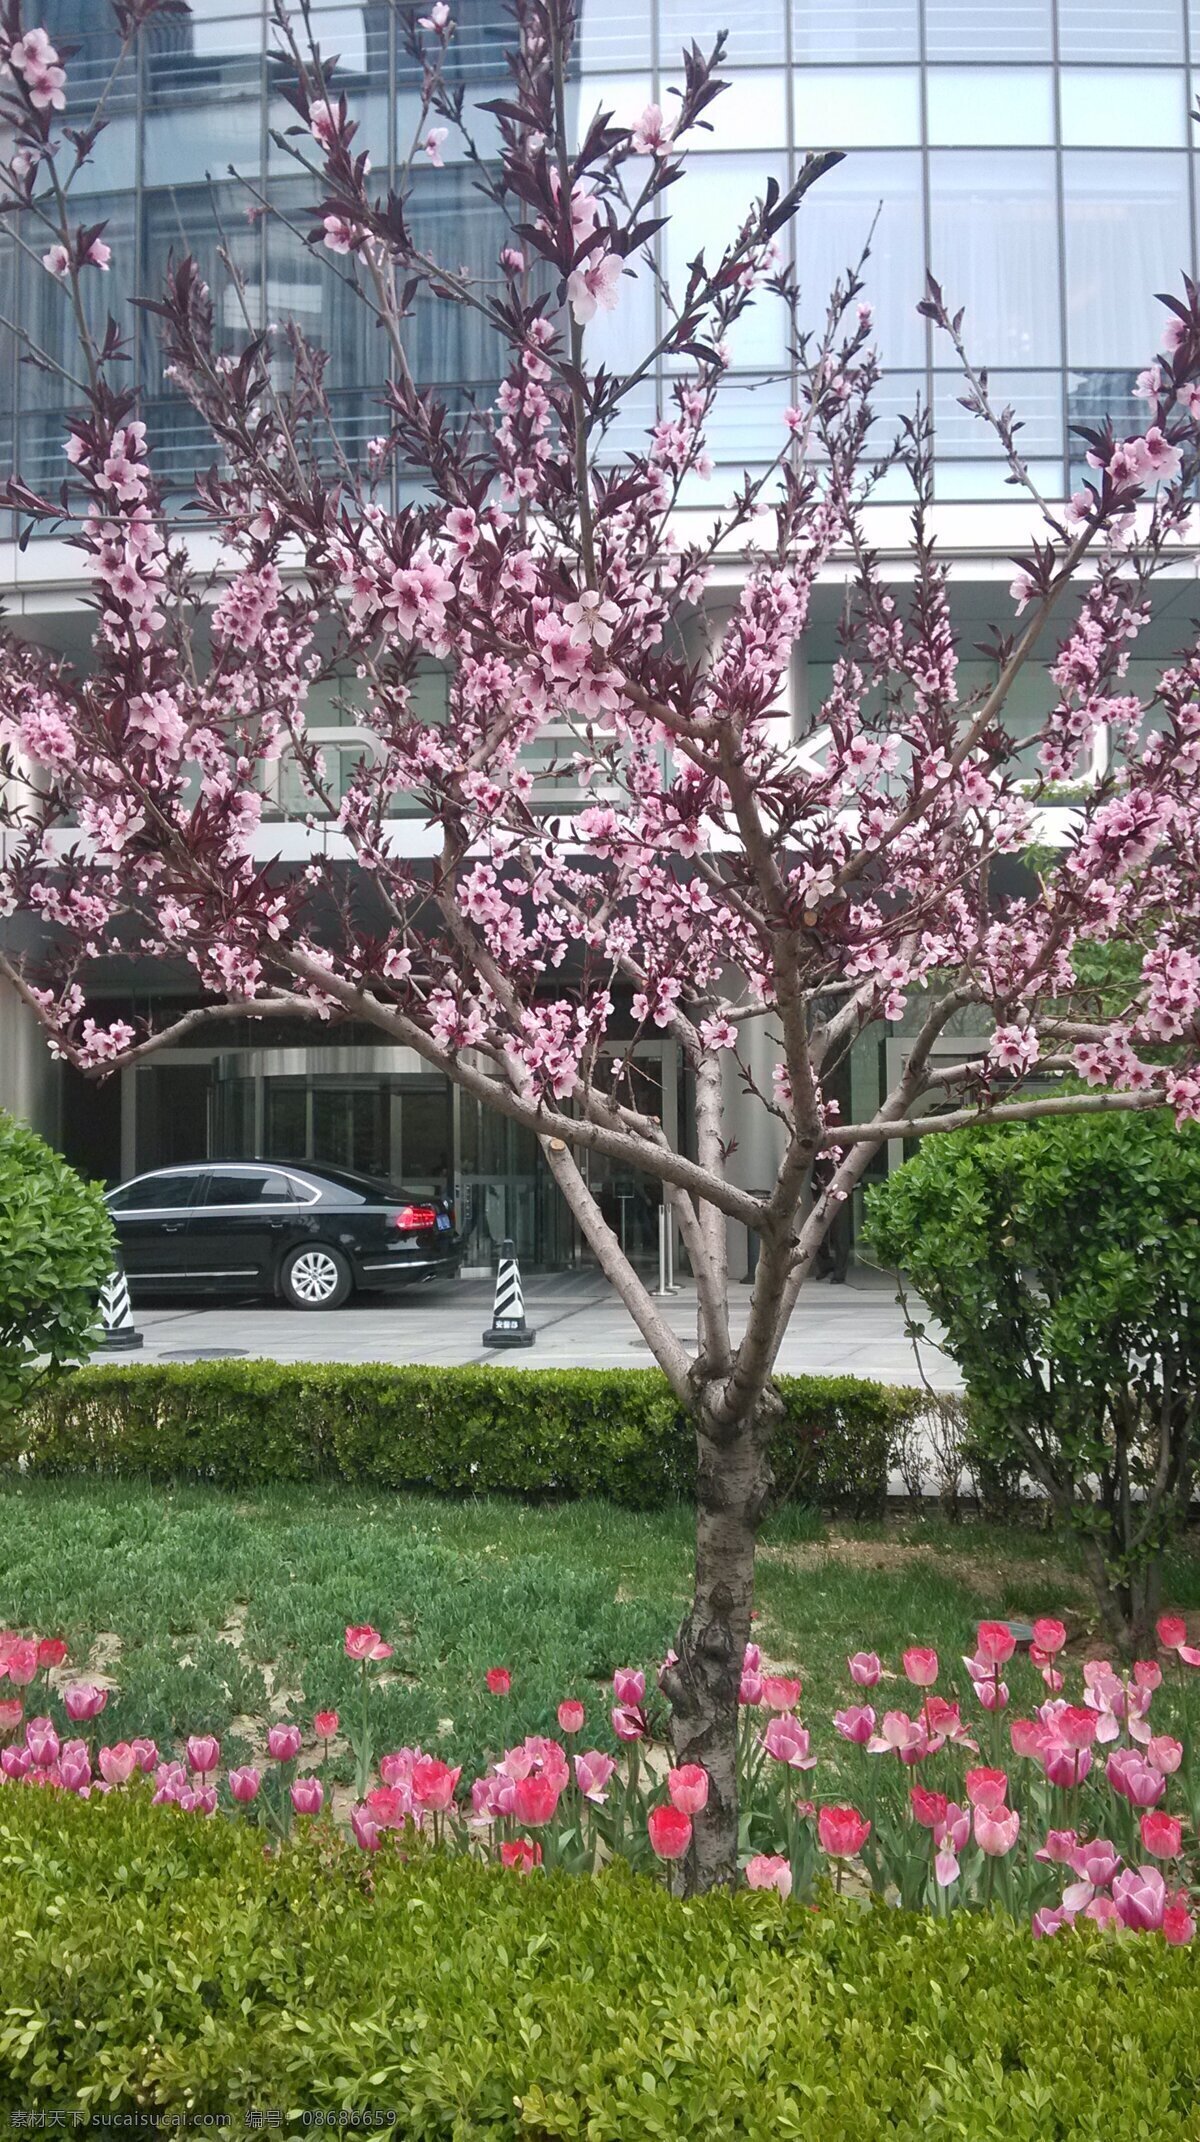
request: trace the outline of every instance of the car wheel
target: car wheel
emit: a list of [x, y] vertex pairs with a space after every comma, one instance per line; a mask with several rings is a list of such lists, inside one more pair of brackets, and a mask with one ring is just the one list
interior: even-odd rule
[[296, 1249], [288, 1255], [282, 1268], [280, 1283], [283, 1299], [293, 1308], [311, 1310], [338, 1308], [345, 1302], [351, 1291], [351, 1273], [345, 1258], [336, 1250], [323, 1244], [315, 1244]]

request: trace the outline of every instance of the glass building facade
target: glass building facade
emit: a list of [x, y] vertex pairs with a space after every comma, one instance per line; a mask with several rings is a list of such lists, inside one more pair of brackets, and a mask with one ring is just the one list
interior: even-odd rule
[[[970, 351], [1024, 418], [1023, 448], [1049, 492], [1070, 486], [1070, 425], [1110, 413], [1118, 426], [1133, 420], [1132, 381], [1156, 348], [1162, 319], [1153, 297], [1196, 268], [1196, 152], [1189, 112], [1200, 54], [1200, 0], [923, 0], [622, 0], [582, 0], [571, 107], [581, 123], [601, 104], [626, 121], [653, 99], [669, 111], [681, 46], [729, 27], [726, 81], [659, 242], [668, 272], [728, 235], [769, 173], [785, 183], [809, 149], [840, 147], [848, 156], [808, 197], [792, 236], [809, 317], [819, 321], [828, 289], [876, 226], [866, 274], [888, 376], [878, 402], [882, 427], [921, 393], [939, 423], [939, 497], [979, 502], [1002, 494], [1004, 470], [981, 427], [960, 408], [952, 353], [916, 311], [928, 268], [965, 313]], [[82, 215], [111, 222], [112, 276], [94, 279], [93, 302], [107, 310], [161, 279], [171, 252], [192, 249], [215, 293], [218, 323], [232, 344], [250, 328], [290, 315], [331, 352], [340, 434], [352, 449], [378, 428], [378, 338], [332, 262], [313, 257], [300, 235], [312, 187], [272, 137], [295, 119], [278, 94], [283, 72], [266, 0], [192, 0], [192, 15], [152, 26], [111, 87], [110, 124], [79, 183]], [[383, 0], [311, 9], [322, 50], [341, 56], [341, 78], [380, 177], [410, 149], [416, 88], [393, 9]], [[733, 377], [711, 443], [719, 467], [752, 466], [773, 450], [791, 393], [781, 311], [765, 302], [736, 330]], [[503, 237], [449, 143], [446, 169], [417, 171], [411, 221], [420, 239], [454, 263], [490, 273]], [[414, 372], [455, 399], [492, 390], [500, 359], [488, 329], [465, 310], [422, 300], [410, 328]], [[0, 409], [25, 477], [38, 484], [60, 472], [62, 386], [27, 363], [12, 333], [0, 351]], [[161, 465], [184, 485], [206, 448], [195, 418], [165, 387], [155, 324], [143, 317], [130, 358], [146, 398]], [[466, 85], [468, 111], [501, 90], [511, 23], [499, 0], [459, 0], [449, 71]], [[69, 75], [81, 117], [111, 73], [118, 48], [99, 0], [42, 0], [41, 17], [57, 42], [79, 47]], [[71, 333], [62, 294], [11, 243], [3, 256], [4, 315], [65, 359]], [[624, 357], [653, 339], [655, 292], [644, 277], [593, 337], [594, 354]], [[615, 445], [638, 438], [669, 383], [648, 380]], [[485, 151], [492, 122], [476, 112], [472, 124]], [[236, 283], [217, 258], [219, 246], [237, 263]], [[282, 216], [258, 213], [266, 196]]]

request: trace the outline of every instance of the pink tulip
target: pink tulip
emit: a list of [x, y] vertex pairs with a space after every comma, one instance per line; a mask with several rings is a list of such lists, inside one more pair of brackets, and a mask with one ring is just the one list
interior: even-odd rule
[[324, 1787], [319, 1779], [312, 1777], [298, 1777], [291, 1783], [290, 1796], [295, 1813], [305, 1816], [317, 1816], [321, 1811], [324, 1799]]
[[647, 1819], [647, 1827], [652, 1849], [661, 1860], [674, 1861], [683, 1857], [689, 1849], [692, 1838], [692, 1820], [687, 1814], [669, 1803], [652, 1808]]
[[452, 1769], [437, 1757], [423, 1756], [414, 1764], [412, 1779], [413, 1796], [420, 1806], [431, 1811], [443, 1811], [451, 1805], [461, 1770], [461, 1765]]
[[904, 1652], [902, 1662], [905, 1675], [912, 1684], [921, 1687], [930, 1687], [937, 1680], [939, 1669], [938, 1655], [934, 1649], [923, 1647], [911, 1647]]
[[1127, 1868], [1115, 1877], [1112, 1887], [1112, 1898], [1122, 1925], [1137, 1931], [1153, 1931], [1161, 1927], [1166, 1903], [1166, 1888], [1163, 1876], [1157, 1868], [1143, 1866], [1137, 1869]]
[[319, 1710], [314, 1715], [313, 1724], [315, 1736], [322, 1741], [327, 1742], [336, 1736], [339, 1726], [339, 1713], [335, 1710]]
[[90, 1683], [76, 1683], [69, 1686], [63, 1691], [62, 1700], [68, 1716], [75, 1723], [90, 1721], [104, 1709], [107, 1701], [107, 1691]]
[[965, 1776], [965, 1788], [972, 1807], [994, 1811], [1003, 1807], [1007, 1799], [1008, 1781], [1006, 1773], [1000, 1770], [980, 1767], [968, 1771]]
[[48, 1719], [40, 1718], [28, 1722], [26, 1729], [26, 1744], [32, 1764], [38, 1768], [47, 1768], [58, 1760], [61, 1745], [59, 1736]]
[[1178, 1857], [1182, 1843], [1182, 1823], [1161, 1809], [1142, 1813], [1140, 1820], [1140, 1831], [1143, 1848], [1151, 1858], [1171, 1860]]
[[351, 1811], [351, 1826], [356, 1842], [362, 1850], [372, 1853], [379, 1851], [382, 1842], [378, 1826], [372, 1816], [364, 1806], [358, 1805]]
[[1005, 1664], [1014, 1654], [1016, 1647], [1016, 1638], [1006, 1624], [994, 1621], [983, 1621], [977, 1627], [977, 1651], [979, 1658], [993, 1667]]
[[858, 1686], [873, 1687], [880, 1681], [882, 1671], [881, 1662], [876, 1654], [861, 1651], [848, 1658], [847, 1665], [851, 1678]]
[[1129, 1748], [1116, 1750], [1107, 1760], [1106, 1773], [1110, 1786], [1134, 1807], [1149, 1808], [1156, 1806], [1166, 1793], [1166, 1777], [1142, 1758], [1138, 1750]]
[[130, 1743], [138, 1770], [147, 1775], [154, 1769], [158, 1759], [158, 1752], [154, 1740], [146, 1738], [136, 1738]]
[[818, 1840], [822, 1850], [829, 1856], [839, 1858], [852, 1858], [860, 1852], [871, 1831], [872, 1823], [851, 1806], [825, 1806], [820, 1809], [817, 1818]]
[[186, 1746], [187, 1761], [190, 1769], [203, 1778], [217, 1769], [220, 1761], [220, 1744], [213, 1735], [197, 1735], [188, 1739]]
[[799, 1700], [802, 1690], [800, 1679], [773, 1675], [764, 1675], [762, 1679], [762, 1701], [770, 1709], [779, 1713], [791, 1711]]
[[534, 1827], [540, 1827], [553, 1820], [558, 1807], [561, 1788], [556, 1780], [539, 1771], [517, 1781], [514, 1788], [514, 1811], [520, 1823]]
[[44, 1637], [37, 1642], [37, 1663], [39, 1668], [48, 1671], [59, 1667], [68, 1657], [68, 1646], [62, 1638]]
[[1020, 1813], [1015, 1810], [1002, 1813], [995, 1809], [977, 1803], [974, 1809], [974, 1831], [976, 1841], [985, 1854], [992, 1857], [1004, 1856], [1014, 1848], [1020, 1827]]
[[26, 1687], [33, 1681], [38, 1670], [38, 1646], [35, 1640], [15, 1639], [4, 1654], [2, 1666], [15, 1687]]
[[15, 1731], [20, 1725], [24, 1716], [24, 1706], [21, 1697], [0, 1700], [0, 1734], [7, 1734]]
[[635, 1742], [645, 1737], [645, 1722], [639, 1709], [621, 1706], [613, 1708], [611, 1715], [611, 1722], [614, 1733], [619, 1740], [626, 1743]]
[[1051, 1830], [1047, 1832], [1044, 1844], [1034, 1855], [1040, 1861], [1059, 1864], [1071, 1863], [1078, 1844], [1075, 1830]]
[[1164, 1734], [1151, 1737], [1145, 1746], [1145, 1756], [1148, 1763], [1163, 1775], [1172, 1775], [1179, 1769], [1183, 1755], [1183, 1746], [1179, 1740], [1169, 1735]]
[[1070, 1924], [1069, 1916], [1060, 1909], [1042, 1907], [1032, 1915], [1032, 1933], [1035, 1938], [1050, 1938]]
[[1050, 1617], [1042, 1617], [1034, 1622], [1032, 1644], [1042, 1653], [1052, 1658], [1062, 1649], [1066, 1641], [1066, 1630], [1061, 1621]]
[[743, 1671], [759, 1672], [761, 1668], [761, 1652], [759, 1646], [751, 1642], [747, 1642], [744, 1648], [743, 1665]]
[[709, 1790], [709, 1779], [707, 1771], [701, 1765], [690, 1763], [671, 1770], [668, 1775], [668, 1794], [672, 1805], [681, 1812], [693, 1816], [703, 1810], [707, 1803]]
[[1177, 1656], [1181, 1662], [1191, 1668], [1200, 1667], [1200, 1647], [1184, 1643], [1178, 1647]]
[[974, 1682], [974, 1693], [981, 1707], [990, 1714], [1002, 1711], [1006, 1708], [1010, 1699], [1010, 1693], [1006, 1682], [993, 1679], [981, 1680]]
[[386, 1786], [411, 1786], [414, 1765], [421, 1755], [420, 1749], [403, 1748], [382, 1756], [377, 1767], [382, 1783]]
[[0, 1752], [0, 1772], [13, 1781], [20, 1781], [33, 1766], [33, 1759], [28, 1747], [10, 1746]]
[[616, 1766], [613, 1758], [597, 1750], [592, 1750], [574, 1757], [574, 1767], [577, 1786], [584, 1798], [597, 1805], [605, 1804], [606, 1789]]
[[833, 1722], [840, 1735], [853, 1744], [865, 1746], [869, 1741], [876, 1725], [876, 1713], [871, 1705], [849, 1707], [835, 1713]]
[[1048, 1781], [1057, 1788], [1067, 1790], [1086, 1780], [1092, 1765], [1092, 1756], [1089, 1750], [1070, 1750], [1057, 1740], [1049, 1740], [1043, 1750], [1042, 1759], [1043, 1771]]
[[948, 1804], [947, 1796], [943, 1793], [927, 1790], [919, 1786], [915, 1786], [910, 1789], [910, 1802], [914, 1818], [919, 1825], [932, 1831], [945, 1820]]
[[1156, 1632], [1160, 1643], [1165, 1649], [1178, 1651], [1187, 1641], [1187, 1629], [1185, 1621], [1180, 1615], [1164, 1614], [1157, 1619]]
[[636, 1709], [642, 1705], [645, 1694], [645, 1675], [641, 1671], [628, 1668], [618, 1668], [613, 1675], [613, 1691], [619, 1707]]
[[899, 1711], [892, 1711], [884, 1714], [879, 1733], [866, 1743], [869, 1754], [896, 1753], [902, 1760], [911, 1761], [919, 1760], [930, 1751], [931, 1744], [920, 1722]]
[[1137, 1688], [1154, 1691], [1162, 1685], [1163, 1675], [1162, 1668], [1156, 1660], [1136, 1660], [1133, 1666], [1133, 1679]]
[[1164, 1939], [1170, 1945], [1187, 1945], [1193, 1940], [1195, 1933], [1195, 1921], [1189, 1910], [1185, 1896], [1181, 1893], [1178, 1898], [1164, 1907], [1160, 1929]]
[[120, 1786], [126, 1783], [137, 1767], [136, 1758], [133, 1748], [127, 1743], [123, 1742], [101, 1748], [98, 1757], [98, 1766], [102, 1777], [109, 1785]]
[[763, 1701], [763, 1678], [757, 1671], [746, 1669], [740, 1675], [738, 1701], [741, 1706], [757, 1706]]
[[1081, 1750], [1091, 1747], [1095, 1742], [1099, 1728], [1099, 1720], [1095, 1711], [1089, 1707], [1066, 1705], [1059, 1711], [1055, 1724], [1056, 1735], [1068, 1748]]
[[967, 1736], [962, 1720], [958, 1703], [929, 1693], [925, 1699], [922, 1709], [923, 1720], [928, 1732], [942, 1742], [949, 1740], [974, 1750], [977, 1744]]
[[808, 1770], [815, 1766], [817, 1758], [809, 1753], [809, 1733], [791, 1715], [775, 1715], [769, 1720], [762, 1737], [762, 1745], [773, 1758], [796, 1770]]
[[1119, 1924], [1119, 1916], [1111, 1897], [1102, 1892], [1094, 1896], [1084, 1908], [1082, 1916], [1092, 1923], [1103, 1927], [1107, 1927]]
[[1090, 1885], [1092, 1889], [1107, 1888], [1120, 1865], [1120, 1855], [1109, 1839], [1100, 1838], [1077, 1845], [1071, 1855], [1070, 1864], [1080, 1880]]
[[75, 1747], [68, 1753], [65, 1749], [59, 1759], [59, 1780], [66, 1790], [77, 1793], [90, 1784], [92, 1775], [90, 1759], [86, 1750]]
[[1008, 1726], [1013, 1753], [1019, 1756], [1040, 1759], [1049, 1738], [1050, 1729], [1039, 1720], [1013, 1718]]
[[242, 1804], [250, 1803], [255, 1799], [259, 1791], [261, 1782], [260, 1772], [252, 1766], [231, 1769], [228, 1774], [228, 1782], [231, 1794], [235, 1801]]
[[[410, 1817], [420, 1824], [420, 1811], [414, 1809], [411, 1790], [408, 1785], [384, 1786], [374, 1787], [367, 1794], [366, 1807], [373, 1822], [380, 1828], [401, 1828]], [[492, 1813], [498, 1812], [493, 1806]]]
[[368, 1661], [380, 1662], [394, 1655], [391, 1646], [383, 1642], [379, 1632], [372, 1625], [356, 1625], [345, 1630], [345, 1652], [348, 1657], [359, 1662]]
[[494, 1667], [486, 1670], [485, 1679], [488, 1692], [495, 1695], [507, 1696], [511, 1690], [511, 1674], [508, 1668]]
[[274, 1760], [281, 1763], [293, 1762], [300, 1754], [302, 1743], [302, 1735], [299, 1727], [293, 1724], [279, 1724], [270, 1728], [267, 1740], [268, 1755]]
[[575, 1734], [581, 1730], [585, 1721], [585, 1705], [576, 1699], [566, 1699], [558, 1706], [557, 1719], [561, 1731], [568, 1734]]
[[779, 1855], [759, 1854], [749, 1860], [745, 1869], [746, 1882], [750, 1888], [759, 1890], [774, 1889], [785, 1899], [791, 1894], [793, 1878], [788, 1861]]

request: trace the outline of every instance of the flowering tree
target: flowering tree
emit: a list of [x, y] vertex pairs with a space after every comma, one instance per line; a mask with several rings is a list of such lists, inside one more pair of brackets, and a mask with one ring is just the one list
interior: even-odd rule
[[[1152, 710], [1121, 686], [1155, 572], [1186, 537], [1200, 406], [1200, 300], [1169, 299], [1164, 352], [1142, 377], [1147, 423], [1138, 437], [1088, 436], [1089, 477], [1064, 513], [1042, 501], [935, 285], [924, 307], [962, 357], [967, 405], [998, 434], [1039, 526], [1013, 584], [1017, 622], [996, 644], [993, 685], [960, 698], [946, 575], [929, 530], [931, 429], [917, 416], [895, 447], [914, 483], [911, 595], [888, 593], [864, 523], [879, 466], [868, 444], [878, 369], [858, 270], [846, 272], [819, 326], [804, 332], [788, 234], [827, 156], [749, 206], [734, 240], [668, 289], [655, 262], [665, 200], [714, 97], [722, 48], [684, 53], [676, 105], [623, 129], [600, 113], [576, 140], [566, 121], [574, 0], [518, 0], [509, 92], [487, 108], [500, 153], [485, 158], [443, 63], [455, 31], [443, 0], [407, 31], [422, 80], [414, 144], [392, 190], [379, 194], [335, 71], [282, 0], [274, 7], [297, 123], [285, 139], [313, 185], [307, 239], [369, 309], [379, 330], [381, 431], [360, 468], [339, 444], [323, 356], [290, 327], [263, 328], [247, 291], [244, 347], [221, 354], [210, 293], [187, 256], [152, 297], [173, 378], [211, 430], [216, 459], [195, 489], [224, 546], [215, 576], [166, 515], [145, 427], [122, 380], [123, 325], [91, 326], [108, 240], [72, 215], [71, 184], [105, 117], [58, 137], [68, 61], [5, 0], [0, 16], [10, 154], [0, 176], [21, 244], [35, 247], [76, 315], [82, 363], [61, 497], [47, 500], [13, 475], [7, 502], [34, 522], [63, 524], [84, 558], [98, 615], [88, 674], [9, 637], [0, 662], [6, 812], [3, 899], [46, 924], [49, 950], [2, 968], [65, 1059], [101, 1074], [221, 1020], [258, 1016], [368, 1023], [534, 1135], [577, 1223], [696, 1426], [696, 1591], [665, 1672], [678, 1762], [702, 1762], [712, 1782], [687, 1863], [695, 1885], [729, 1878], [736, 1854], [735, 1702], [751, 1610], [755, 1533], [769, 1490], [776, 1351], [828, 1227], [886, 1140], [972, 1122], [1163, 1105], [1198, 1116], [1200, 645], [1163, 672]], [[772, 461], [694, 533], [680, 534], [680, 497], [711, 468], [704, 441], [728, 371], [730, 334], [755, 302], [784, 308], [798, 390]], [[593, 1153], [662, 1185], [696, 1282], [696, 1352], [675, 1337], [602, 1215], [580, 1162]], [[1120, 737], [1123, 762], [1074, 811], [1065, 847], [1015, 893], [1000, 881], [1030, 840], [1037, 800], [1006, 709], [1015, 680], [1035, 658], [1048, 664], [1049, 707], [1037, 740], [1045, 782], [1077, 777], [1101, 723]], [[414, 162], [438, 164], [452, 127], [508, 240], [488, 281], [426, 253], [409, 222]], [[495, 403], [456, 420], [409, 369], [411, 314], [430, 302], [475, 313], [507, 354]], [[851, 575], [842, 650], [810, 751], [786, 707], [788, 672], [818, 575], [835, 557]], [[85, 991], [114, 953], [189, 964], [201, 1005], [154, 1030], [95, 1020]], [[868, 1121], [842, 1123], [827, 1093], [833, 1069], [865, 1028], [908, 1007], [916, 1020], [902, 1073]], [[360, 680], [373, 744], [339, 796], [304, 726], [313, 687], [347, 673]], [[675, 1038], [695, 1090], [692, 1151], [639, 1106], [630, 1079], [631, 1028]], [[288, 865], [261, 818], [264, 775], [289, 754], [333, 834]], [[762, 1195], [735, 1184], [724, 1098], [729, 1062], [777, 1133], [778, 1172]], [[659, 282], [660, 337], [616, 371], [588, 360], [592, 323], [622, 305], [631, 274]], [[1113, 939], [1137, 950], [1128, 1002], [1099, 1018], [1076, 978], [1079, 953]], [[669, 407], [635, 452], [613, 447], [612, 424], [659, 362], [674, 380]], [[743, 1334], [731, 1330], [726, 1225], [734, 1220], [762, 1243]], [[995, 1029], [988, 1053], [939, 1067], [934, 1043], [967, 1006]], [[437, 839], [429, 862], [403, 855], [390, 827], [398, 793], [417, 801]], [[449, 675], [446, 718], [423, 719], [413, 699], [418, 665], [433, 658]], [[780, 1050], [773, 1085], [758, 1083], [745, 1035], [764, 1019]], [[715, 564], [736, 557], [744, 577], [724, 616], [705, 594]], [[113, 13], [126, 41], [173, 0], [120, 0]], [[1082, 1072], [1093, 1093], [1044, 1091], [1061, 1068]], [[587, 795], [562, 812], [564, 773]], [[387, 504], [397, 469], [410, 503]]]

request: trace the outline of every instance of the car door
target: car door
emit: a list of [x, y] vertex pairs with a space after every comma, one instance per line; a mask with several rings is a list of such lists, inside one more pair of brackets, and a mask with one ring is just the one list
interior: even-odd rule
[[199, 1199], [191, 1214], [187, 1237], [187, 1274], [198, 1284], [226, 1289], [256, 1289], [273, 1284], [276, 1267], [294, 1221], [295, 1207], [290, 1180], [281, 1170], [263, 1165], [214, 1165], [206, 1172]]
[[116, 1233], [123, 1266], [130, 1282], [144, 1287], [177, 1286], [185, 1282], [187, 1259], [187, 1234], [189, 1215], [203, 1172], [198, 1169], [164, 1171], [139, 1178], [111, 1193], [107, 1201]]

